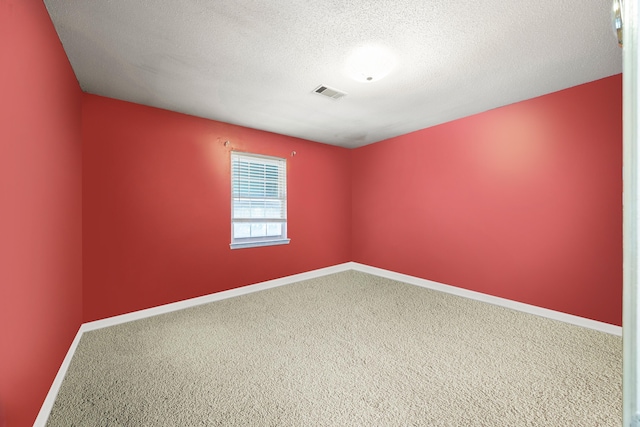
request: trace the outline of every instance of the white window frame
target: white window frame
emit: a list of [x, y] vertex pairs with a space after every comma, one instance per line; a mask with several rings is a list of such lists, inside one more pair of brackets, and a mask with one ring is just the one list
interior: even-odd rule
[[[236, 249], [287, 244], [291, 241], [287, 236], [287, 159], [244, 152], [232, 151], [230, 155], [231, 173], [231, 238], [230, 249]], [[274, 181], [273, 174], [269, 180], [266, 175], [261, 177], [259, 173], [251, 176], [248, 170], [241, 167], [241, 163], [277, 167], [277, 177]], [[255, 229], [251, 226], [255, 225], [257, 231], [263, 226], [265, 230], [265, 235], [249, 236], [238, 236], [236, 232], [236, 225], [240, 226], [242, 224], [250, 224], [250, 234]], [[280, 224], [280, 230], [279, 234], [268, 235], [268, 224]], [[249, 193], [250, 187], [258, 188], [264, 184], [264, 193], [259, 195]], [[272, 188], [269, 195], [266, 187], [268, 183]], [[267, 215], [267, 208], [268, 203], [273, 206]], [[275, 193], [272, 187], [276, 185]], [[242, 228], [246, 230], [246, 226]]]

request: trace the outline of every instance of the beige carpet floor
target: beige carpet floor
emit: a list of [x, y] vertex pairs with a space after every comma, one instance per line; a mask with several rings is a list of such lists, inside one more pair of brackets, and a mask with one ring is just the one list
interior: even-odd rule
[[86, 333], [82, 336], [46, 426], [473, 426], [618, 427], [621, 423], [622, 389], [622, 345], [619, 337], [354, 271], [348, 271]]

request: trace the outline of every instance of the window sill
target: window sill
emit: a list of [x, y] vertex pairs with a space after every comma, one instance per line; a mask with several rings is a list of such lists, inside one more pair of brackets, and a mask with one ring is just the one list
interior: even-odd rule
[[267, 240], [247, 242], [231, 243], [230, 246], [231, 249], [237, 249], [257, 247], [272, 246], [289, 244], [291, 239], [278, 239], [276, 240]]

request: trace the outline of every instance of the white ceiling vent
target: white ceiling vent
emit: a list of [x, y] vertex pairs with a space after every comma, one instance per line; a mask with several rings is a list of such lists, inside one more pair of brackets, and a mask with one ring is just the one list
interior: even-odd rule
[[324, 85], [320, 85], [313, 91], [314, 93], [330, 98], [334, 100], [338, 100], [342, 98], [347, 95], [345, 92], [342, 92], [338, 90]]

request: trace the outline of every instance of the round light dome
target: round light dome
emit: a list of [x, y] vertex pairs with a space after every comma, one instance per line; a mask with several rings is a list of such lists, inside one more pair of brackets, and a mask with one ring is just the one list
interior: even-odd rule
[[388, 75], [396, 67], [396, 58], [389, 50], [380, 46], [369, 45], [356, 48], [349, 57], [346, 64], [346, 71], [349, 76], [357, 81], [366, 82], [371, 82], [379, 80]]

